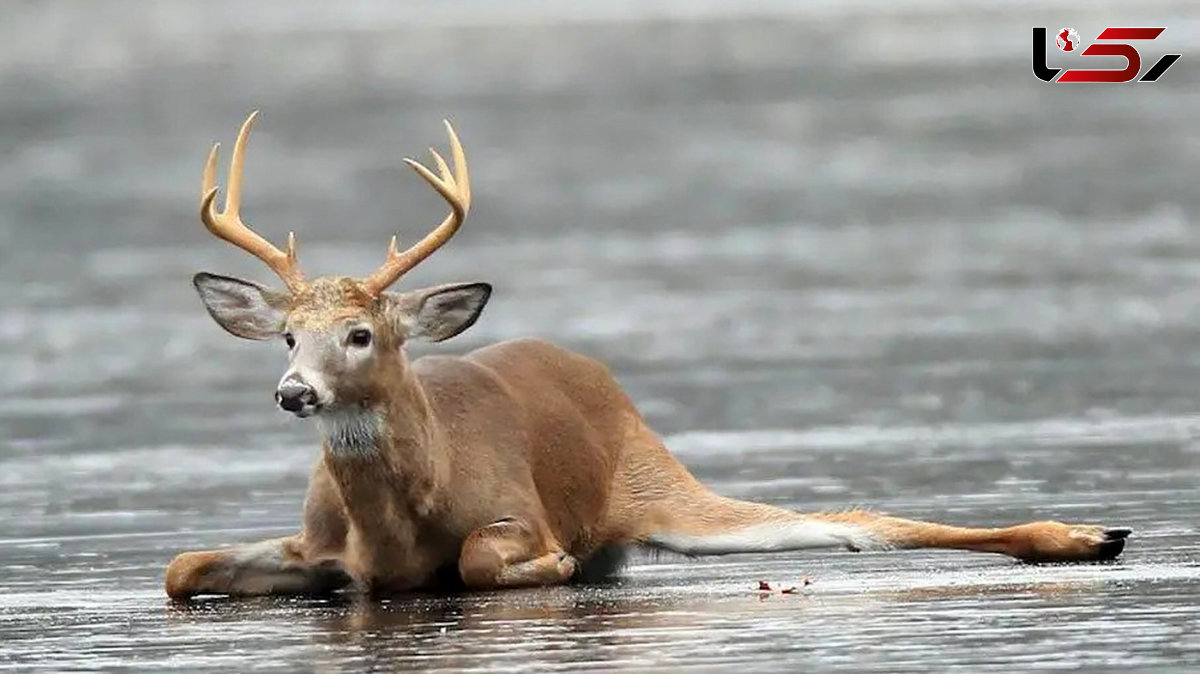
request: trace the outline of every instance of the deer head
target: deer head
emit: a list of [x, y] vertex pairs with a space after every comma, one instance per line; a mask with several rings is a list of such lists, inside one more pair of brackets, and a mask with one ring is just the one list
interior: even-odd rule
[[326, 277], [306, 281], [298, 266], [294, 234], [290, 234], [285, 253], [247, 227], [239, 217], [245, 144], [258, 112], [248, 116], [237, 137], [230, 166], [228, 191], [223, 212], [215, 211], [215, 171], [219, 144], [213, 147], [204, 170], [200, 216], [208, 231], [259, 258], [284, 281], [285, 290], [275, 290], [246, 280], [206, 273], [195, 274], [193, 282], [211, 317], [229, 333], [251, 340], [281, 339], [289, 351], [289, 366], [278, 385], [275, 398], [281, 408], [304, 418], [325, 410], [367, 406], [384, 400], [388, 386], [407, 364], [402, 347], [412, 338], [438, 342], [457, 335], [475, 323], [492, 290], [487, 283], [450, 284], [401, 293], [387, 292], [387, 288], [450, 239], [462, 224], [470, 208], [470, 188], [465, 153], [452, 127], [447, 121], [453, 169], [431, 148], [438, 174], [410, 159], [404, 160], [448, 202], [451, 211], [447, 218], [421, 241], [401, 253], [393, 236], [383, 265], [366, 278]]

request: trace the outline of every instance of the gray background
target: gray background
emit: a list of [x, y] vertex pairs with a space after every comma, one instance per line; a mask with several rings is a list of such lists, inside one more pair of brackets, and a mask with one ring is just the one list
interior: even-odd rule
[[[599, 2], [438, 3], [7, 2], [0, 6], [0, 558], [0, 669], [296, 670], [698, 668], [897, 670], [968, 664], [972, 671], [1070, 667], [1137, 669], [1200, 664], [1196, 535], [1200, 308], [1198, 77], [1200, 6], [1190, 3]], [[488, 279], [497, 289], [480, 323], [437, 351], [454, 353], [517, 335], [539, 335], [605, 360], [682, 461], [720, 492], [806, 510], [861, 505], [905, 515], [983, 525], [1047, 518], [1133, 526], [1136, 533], [1119, 564], [1037, 568], [965, 553], [814, 553], [693, 560], [640, 558], [612, 585], [369, 602], [351, 600], [212, 602], [172, 607], [161, 592], [161, 569], [176, 552], [287, 534], [296, 528], [307, 472], [318, 454], [315, 428], [272, 409], [272, 389], [286, 362], [283, 346], [236, 341], [209, 321], [187, 279], [200, 269], [270, 280], [263, 266], [204, 232], [195, 211], [203, 158], [214, 139], [229, 145], [249, 110], [264, 110], [249, 148], [245, 216], [277, 243], [293, 228], [310, 274], [364, 274], [378, 263], [393, 232], [410, 242], [441, 220], [444, 206], [399, 160], [445, 142], [440, 119], [454, 119], [473, 165], [475, 208], [461, 235], [402, 284]], [[1185, 57], [1155, 85], [1047, 86], [1030, 74], [1030, 26], [1075, 26], [1086, 42], [1108, 25], [1167, 25], [1144, 58], [1180, 51]], [[801, 595], [759, 597], [757, 580], [794, 585], [811, 578]], [[1057, 66], [1079, 59], [1050, 49]]]

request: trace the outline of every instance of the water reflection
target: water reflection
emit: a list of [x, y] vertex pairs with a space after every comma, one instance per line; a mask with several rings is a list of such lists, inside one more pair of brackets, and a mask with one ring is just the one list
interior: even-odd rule
[[[603, 587], [585, 586], [492, 593], [408, 596], [376, 601], [349, 594], [326, 599], [233, 601], [216, 599], [166, 608], [171, 629], [189, 634], [208, 630], [214, 623], [232, 635], [286, 630], [303, 641], [309, 664], [323, 672], [368, 666], [392, 669], [506, 670], [536, 662], [552, 670], [602, 666], [638, 670], [688, 665], [719, 666], [748, 661], [834, 664], [853, 661], [869, 669], [907, 662], [934, 665], [940, 662], [982, 663], [1006, 656], [1020, 656], [1025, 645], [1018, 636], [1032, 629], [1054, 636], [1064, 647], [1145, 650], [1172, 631], [1153, 625], [1135, 638], [1106, 629], [1128, 611], [1124, 604], [1143, 591], [1108, 576], [1194, 578], [1193, 570], [1177, 567], [1147, 569], [1074, 567], [1069, 580], [1055, 581], [1049, 570], [1012, 565], [980, 565], [975, 571], [933, 575], [865, 569], [817, 581], [794, 594], [781, 594], [782, 582], [766, 593], [735, 577], [745, 569], [736, 564], [692, 567], [682, 574], [689, 582], [663, 590], [680, 579], [678, 570], [654, 571], [654, 567], [640, 567], [636, 578]], [[1184, 605], [1155, 593], [1161, 611]], [[1067, 653], [1042, 655], [1046, 664], [1068, 662]], [[947, 638], [958, 644], [947, 652]], [[744, 566], [761, 573], [761, 564]]]

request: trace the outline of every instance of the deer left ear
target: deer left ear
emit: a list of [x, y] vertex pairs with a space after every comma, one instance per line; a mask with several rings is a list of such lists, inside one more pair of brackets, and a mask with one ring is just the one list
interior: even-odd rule
[[487, 283], [463, 283], [437, 286], [404, 293], [384, 293], [391, 303], [387, 310], [390, 319], [403, 327], [409, 339], [422, 339], [433, 342], [439, 342], [458, 335], [476, 322], [489, 298], [493, 287]]
[[289, 295], [273, 290], [252, 282], [236, 278], [202, 272], [193, 276], [193, 283], [209, 313], [220, 326], [235, 336], [253, 340], [266, 340], [277, 336], [282, 332], [288, 309]]

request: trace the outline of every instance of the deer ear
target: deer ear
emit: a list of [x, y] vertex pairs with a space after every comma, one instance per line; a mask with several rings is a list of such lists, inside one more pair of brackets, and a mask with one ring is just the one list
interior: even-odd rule
[[455, 336], [468, 328], [476, 322], [490, 296], [493, 287], [486, 283], [462, 283], [437, 286], [400, 294], [385, 293], [390, 300], [389, 312], [390, 318], [403, 328], [409, 339], [422, 339], [433, 342], [440, 342]]
[[290, 298], [286, 293], [273, 290], [249, 281], [202, 272], [193, 276], [193, 282], [208, 312], [221, 327], [235, 336], [255, 340], [265, 340], [280, 335], [284, 326]]

